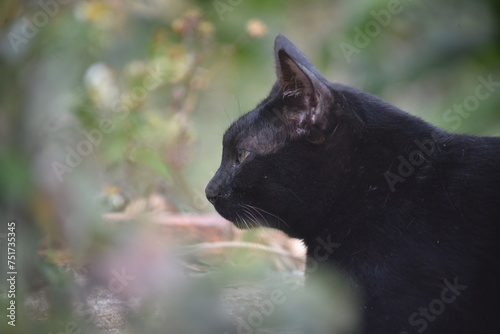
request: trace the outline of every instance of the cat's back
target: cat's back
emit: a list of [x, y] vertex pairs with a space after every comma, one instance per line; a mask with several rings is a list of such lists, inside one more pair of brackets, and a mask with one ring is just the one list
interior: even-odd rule
[[451, 205], [467, 219], [477, 221], [479, 227], [484, 223], [500, 233], [500, 137], [483, 137], [467, 135], [453, 135], [453, 139], [438, 146], [439, 164], [437, 176], [441, 179], [440, 182], [446, 195], [450, 197]]

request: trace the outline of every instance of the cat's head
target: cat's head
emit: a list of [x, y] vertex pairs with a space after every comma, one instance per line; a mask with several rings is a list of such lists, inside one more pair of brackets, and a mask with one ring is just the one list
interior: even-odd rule
[[354, 135], [360, 132], [364, 122], [347, 102], [358, 103], [350, 88], [342, 85], [329, 83], [300, 51], [281, 34], [275, 40], [275, 55], [277, 80], [270, 93], [257, 107], [234, 122], [224, 134], [222, 161], [220, 167], [206, 188], [206, 196], [220, 214], [242, 228], [260, 225], [278, 228], [293, 236], [301, 236], [309, 229], [314, 229], [317, 221], [335, 206], [335, 202], [349, 185], [348, 177], [349, 165], [356, 158], [352, 155], [360, 139]]

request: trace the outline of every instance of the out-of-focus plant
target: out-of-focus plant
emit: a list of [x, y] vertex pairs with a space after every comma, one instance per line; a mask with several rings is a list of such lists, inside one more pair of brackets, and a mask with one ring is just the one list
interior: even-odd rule
[[[199, 96], [209, 83], [207, 70], [214, 45], [214, 28], [201, 11], [194, 9], [181, 10], [189, 4], [180, 5], [175, 2], [151, 1], [146, 5], [125, 1], [8, 1], [1, 2], [0, 19], [0, 210], [1, 216], [0, 247], [5, 248], [6, 222], [17, 222], [17, 262], [20, 274], [16, 281], [17, 327], [12, 327], [2, 320], [0, 332], [60, 332], [71, 320], [72, 305], [78, 293], [67, 265], [77, 266], [114, 247], [116, 239], [126, 238], [102, 222], [101, 214], [106, 211], [123, 209], [127, 201], [156, 192], [175, 199], [190, 195], [181, 171], [191, 159], [196, 133], [190, 121]], [[42, 288], [49, 305], [38, 305], [35, 309], [45, 311], [26, 318], [27, 297]], [[4, 310], [10, 301], [5, 297], [6, 282], [0, 282], [0, 304]], [[6, 274], [6, 256], [0, 259], [1, 272]], [[166, 11], [166, 5], [177, 7], [175, 14]], [[37, 320], [50, 320], [40, 324]]]
[[500, 118], [497, 107], [500, 102], [499, 93], [495, 92], [475, 105], [471, 103], [465, 112], [465, 117], [457, 110], [467, 97], [473, 96], [476, 88], [481, 82], [478, 78], [492, 78], [494, 82], [500, 80], [500, 14], [498, 2], [493, 0], [470, 1], [458, 0], [438, 2], [424, 1], [386, 1], [372, 0], [364, 8], [352, 3], [343, 7], [343, 15], [337, 20], [339, 33], [324, 44], [323, 60], [330, 68], [342, 67], [341, 74], [346, 76], [349, 84], [357, 85], [366, 90], [383, 97], [411, 113], [419, 114], [429, 121], [450, 131], [494, 135], [499, 134]]
[[[191, 196], [190, 188], [185, 185], [181, 171], [191, 157], [196, 133], [191, 123], [192, 113], [197, 104], [199, 94], [209, 83], [207, 61], [213, 50], [214, 27], [210, 22], [205, 20], [200, 10], [190, 9], [168, 24], [158, 24], [152, 27], [147, 47], [149, 52], [141, 59], [129, 59], [123, 64], [112, 64], [101, 61], [92, 64], [86, 69], [84, 93], [75, 107], [77, 116], [85, 127], [84, 134], [91, 140], [97, 143], [95, 152], [104, 167], [108, 180], [104, 189], [104, 197], [115, 194], [117, 185], [124, 185], [134, 193], [128, 196], [143, 196], [155, 191], [184, 191], [185, 195]], [[83, 4], [82, 19], [87, 21], [98, 20], [99, 8], [93, 9], [88, 6], [99, 6], [100, 3]], [[121, 209], [125, 201], [117, 201], [111, 205], [113, 209]], [[109, 39], [116, 31], [111, 29], [102, 28]], [[109, 187], [108, 183], [115, 183], [115, 188]]]

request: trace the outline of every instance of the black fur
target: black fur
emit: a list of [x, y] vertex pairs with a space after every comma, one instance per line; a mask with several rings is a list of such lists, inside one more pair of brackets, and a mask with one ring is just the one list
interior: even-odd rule
[[[269, 96], [252, 111], [238, 119], [224, 134], [222, 164], [206, 189], [206, 195], [221, 215], [242, 228], [259, 222], [282, 230], [291, 236], [302, 239], [307, 247], [310, 265], [326, 240], [339, 244], [325, 261], [315, 261], [323, 267], [340, 269], [361, 290], [364, 332], [373, 334], [400, 333], [500, 333], [500, 215], [500, 139], [447, 133], [371, 95], [343, 85], [329, 83], [300, 52], [284, 36], [277, 36], [275, 51], [278, 79]], [[251, 152], [245, 160], [238, 162], [238, 154], [241, 150]]]

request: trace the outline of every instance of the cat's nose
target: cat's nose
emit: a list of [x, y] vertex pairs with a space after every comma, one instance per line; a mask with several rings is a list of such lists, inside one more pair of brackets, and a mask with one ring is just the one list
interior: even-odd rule
[[207, 198], [210, 203], [215, 204], [216, 201], [219, 196], [219, 191], [213, 186], [212, 182], [210, 182], [205, 189], [205, 194]]
[[207, 198], [210, 203], [214, 205], [218, 197], [216, 196], [208, 196], [207, 194]]

